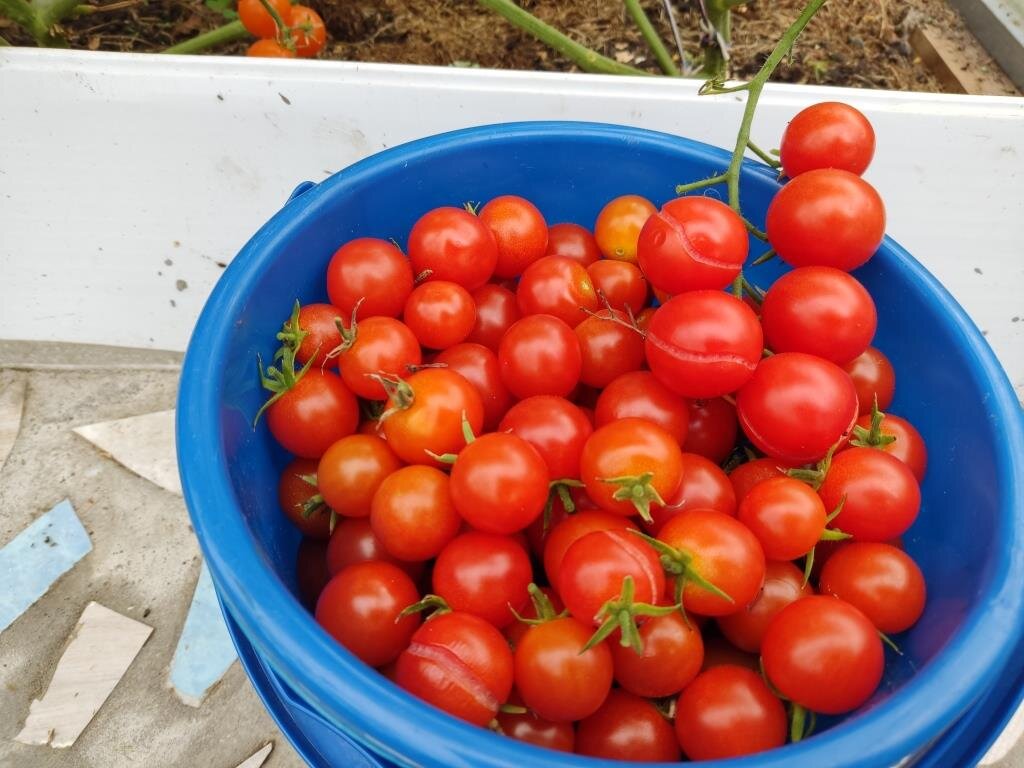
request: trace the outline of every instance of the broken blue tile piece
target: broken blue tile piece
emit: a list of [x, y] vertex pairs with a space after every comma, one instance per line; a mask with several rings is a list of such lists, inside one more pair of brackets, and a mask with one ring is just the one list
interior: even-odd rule
[[172, 660], [170, 672], [170, 682], [183, 702], [191, 706], [199, 706], [209, 689], [220, 680], [237, 656], [223, 619], [207, 565], [203, 561], [190, 608]]
[[53, 584], [92, 549], [91, 541], [69, 501], [65, 499], [32, 523], [0, 549], [0, 584], [4, 585], [0, 593], [0, 633], [9, 626], [51, 588]]

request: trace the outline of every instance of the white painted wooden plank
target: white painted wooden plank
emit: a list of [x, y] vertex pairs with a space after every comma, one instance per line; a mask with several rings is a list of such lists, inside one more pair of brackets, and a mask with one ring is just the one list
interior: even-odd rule
[[62, 748], [71, 746], [101, 707], [122, 677], [152, 632], [153, 628], [91, 601], [83, 612], [43, 697], [32, 702], [24, 726], [14, 739], [22, 743]]
[[173, 409], [78, 427], [73, 431], [93, 444], [130, 470], [170, 492], [180, 496], [182, 492], [175, 452], [174, 419], [176, 413]]
[[237, 768], [260, 768], [263, 764], [273, 749], [274, 743], [270, 741], [249, 757], [237, 766]]

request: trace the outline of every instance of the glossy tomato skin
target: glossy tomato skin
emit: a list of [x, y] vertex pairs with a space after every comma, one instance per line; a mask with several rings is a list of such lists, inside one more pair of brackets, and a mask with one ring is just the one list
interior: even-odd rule
[[637, 195], [623, 195], [612, 200], [603, 207], [597, 218], [594, 229], [595, 240], [605, 258], [621, 260], [635, 263], [637, 259], [637, 243], [640, 232], [649, 217], [657, 210], [649, 200]]
[[479, 218], [493, 233], [498, 249], [498, 257], [494, 271], [496, 277], [511, 278], [520, 275], [531, 264], [545, 255], [548, 244], [548, 227], [542, 214], [531, 202], [519, 196], [508, 195], [495, 198], [487, 203], [479, 212]]
[[400, 468], [402, 464], [385, 442], [380, 437], [355, 434], [343, 438], [331, 445], [320, 459], [317, 470], [318, 486], [325, 502], [339, 514], [349, 517], [363, 517], [370, 515], [370, 506], [375, 492], [386, 477]]
[[585, 268], [571, 259], [555, 256], [545, 256], [528, 265], [519, 281], [516, 293], [518, 306], [522, 315], [545, 314], [557, 317], [572, 328], [587, 318], [587, 311], [597, 311], [599, 302], [589, 275]]
[[422, 346], [432, 349], [446, 349], [464, 340], [472, 330], [476, 321], [476, 306], [469, 292], [459, 284], [447, 281], [438, 280], [425, 282], [413, 289], [406, 302], [402, 319]]
[[403, 323], [393, 318], [380, 316], [368, 318], [357, 323], [353, 342], [337, 356], [342, 378], [347, 386], [359, 397], [372, 400], [385, 400], [387, 396], [382, 385], [372, 377], [373, 375], [406, 376], [410, 366], [417, 366], [423, 361], [419, 342], [410, 329]]
[[521, 319], [508, 329], [499, 346], [498, 357], [503, 381], [515, 397], [522, 399], [536, 395], [567, 396], [577, 386], [582, 366], [582, 357], [578, 340], [574, 332], [566, 323], [551, 315], [531, 315]]
[[332, 257], [327, 268], [327, 288], [331, 303], [342, 317], [347, 325], [356, 306], [359, 301], [358, 319], [376, 316], [398, 317], [402, 313], [407, 299], [413, 288], [413, 272], [409, 261], [395, 245], [388, 241], [375, 238], [359, 238], [342, 245]]
[[328, 571], [325, 554], [326, 546], [325, 540], [303, 537], [300, 541], [296, 558], [296, 579], [300, 598], [304, 606], [311, 610], [315, 609], [316, 601], [333, 574]]
[[322, 50], [326, 41], [326, 28], [323, 20], [318, 13], [309, 7], [294, 4], [289, 10], [289, 15], [285, 17], [292, 30], [297, 56], [308, 58], [315, 56]]
[[[881, 435], [897, 438], [879, 448], [904, 462], [910, 469], [919, 483], [923, 480], [927, 467], [927, 449], [924, 439], [912, 424], [903, 418], [890, 414], [886, 414], [881, 425]], [[870, 430], [871, 415], [861, 415], [857, 421], [857, 426]]]
[[399, 656], [395, 676], [396, 683], [410, 693], [454, 716], [478, 726], [484, 726], [494, 718], [502, 704], [507, 700], [513, 684], [513, 663], [512, 654], [502, 635], [494, 626], [474, 615], [456, 611], [433, 616], [414, 634], [408, 648]]
[[602, 642], [585, 651], [582, 650], [593, 632], [593, 627], [572, 617], [565, 617], [548, 621], [530, 628], [517, 645], [514, 656], [515, 670], [515, 684], [526, 706], [542, 718], [555, 722], [572, 722], [593, 714], [604, 702], [611, 688], [613, 673], [612, 655], [606, 642]]
[[577, 725], [576, 750], [577, 754], [606, 759], [639, 762], [673, 762], [679, 759], [679, 748], [671, 725], [656, 707], [649, 701], [621, 690], [613, 690], [599, 710]]
[[548, 226], [548, 243], [545, 255], [566, 257], [586, 267], [602, 258], [596, 241], [592, 233], [584, 227], [571, 223], [559, 223]]
[[667, 521], [690, 510], [709, 509], [731, 516], [736, 516], [737, 504], [734, 491], [728, 478], [718, 465], [707, 459], [696, 454], [684, 452], [681, 456], [682, 460], [681, 482], [673, 496], [667, 499], [667, 505], [652, 510], [652, 523], [646, 526], [649, 532], [656, 534]]
[[474, 531], [458, 535], [438, 554], [433, 573], [433, 592], [443, 597], [454, 610], [474, 614], [500, 629], [515, 621], [512, 609], [518, 612], [529, 602], [527, 588], [532, 579], [532, 570], [526, 550], [513, 538]]
[[[317, 461], [312, 459], [296, 458], [285, 467], [279, 479], [278, 490], [279, 506], [292, 523], [304, 536], [320, 540], [327, 539], [330, 535], [330, 509], [322, 507], [308, 515], [304, 514], [303, 505], [319, 492], [315, 480], [317, 468]], [[310, 484], [303, 477], [314, 477], [314, 483]]]
[[521, 316], [515, 294], [506, 288], [498, 285], [488, 283], [475, 290], [472, 294], [476, 307], [476, 320], [473, 328], [465, 341], [480, 344], [496, 352], [505, 333]]
[[870, 414], [876, 397], [879, 410], [885, 411], [892, 402], [895, 388], [895, 374], [891, 363], [881, 350], [869, 346], [862, 354], [845, 365], [844, 369], [852, 378], [857, 394], [860, 415]]
[[763, 549], [754, 534], [735, 518], [716, 511], [695, 509], [673, 517], [659, 530], [657, 538], [675, 548], [691, 554], [691, 567], [702, 577], [729, 595], [731, 601], [714, 594], [690, 580], [686, 582], [682, 596], [684, 609], [706, 616], [723, 616], [741, 610], [755, 598], [763, 585], [766, 567]]
[[638, 655], [632, 648], [624, 647], [613, 638], [609, 643], [613, 658], [615, 679], [622, 688], [636, 695], [648, 698], [658, 698], [677, 694], [696, 677], [702, 666], [704, 653], [701, 632], [694, 623], [689, 624], [678, 611], [665, 616], [649, 618], [638, 628], [643, 644], [643, 653]]
[[717, 619], [718, 626], [725, 638], [740, 650], [752, 653], [759, 653], [765, 633], [775, 615], [790, 603], [815, 593], [813, 587], [805, 582], [803, 572], [789, 561], [767, 561], [764, 584], [756, 598], [741, 610]]
[[284, 449], [303, 458], [318, 458], [337, 440], [354, 432], [359, 420], [358, 404], [355, 397], [339, 376], [313, 366], [285, 394], [268, 408], [265, 415], [269, 431]]
[[521, 438], [534, 447], [544, 460], [550, 480], [577, 478], [579, 474], [580, 457], [585, 443], [592, 433], [593, 428], [583, 412], [575, 405], [564, 398], [550, 395], [537, 395], [520, 401], [510, 408], [501, 421], [498, 430], [502, 432], [509, 432]]
[[809, 596], [790, 604], [776, 615], [764, 636], [761, 653], [767, 678], [782, 695], [812, 711], [825, 714], [841, 714], [857, 708], [868, 700], [881, 680], [884, 664], [883, 648], [876, 629], [860, 610], [832, 596]]
[[785, 175], [792, 178], [808, 171], [825, 168], [837, 168], [859, 175], [863, 173], [871, 162], [875, 148], [875, 136], [871, 124], [861, 112], [853, 107], [839, 102], [821, 102], [801, 110], [788, 125], [783, 134], [780, 145], [780, 159]]
[[[588, 496], [601, 508], [612, 513], [631, 516], [638, 512], [632, 499], [615, 499], [615, 493], [624, 486], [608, 480], [625, 477], [637, 477], [650, 473], [649, 485], [664, 500], [670, 499], [680, 485], [682, 470], [682, 460], [678, 442], [664, 429], [643, 419], [628, 418], [615, 421], [598, 428], [585, 443], [580, 460], [580, 478], [585, 485]], [[657, 502], [652, 502], [651, 507], [657, 506]]]
[[701, 672], [706, 671], [715, 667], [726, 665], [738, 666], [760, 674], [759, 657], [755, 654], [742, 651], [730, 642], [712, 626], [704, 630], [704, 661]]
[[479, 434], [483, 424], [483, 405], [477, 390], [463, 377], [452, 371], [428, 368], [416, 372], [406, 380], [409, 393], [408, 400], [401, 394], [389, 399], [389, 408], [395, 409], [383, 419], [383, 431], [388, 444], [401, 460], [411, 464], [438, 465], [428, 452], [441, 456], [447, 453], [457, 453], [466, 445], [461, 423], [464, 415], [474, 434]]
[[789, 477], [768, 479], [752, 488], [739, 506], [737, 518], [752, 531], [761, 544], [767, 559], [782, 561], [794, 560], [805, 555], [817, 544], [826, 526], [827, 511], [818, 494], [806, 483]]
[[794, 267], [815, 266], [828, 266], [847, 271], [853, 270], [868, 261], [882, 242], [885, 230], [885, 212], [882, 200], [873, 187], [858, 176], [843, 170], [821, 169], [806, 172], [793, 179], [778, 192], [769, 206], [766, 217], [766, 229], [769, 242], [782, 260]]
[[690, 402], [688, 427], [686, 437], [682, 444], [683, 451], [700, 455], [716, 463], [720, 463], [728, 457], [735, 445], [738, 431], [738, 425], [735, 407], [723, 398], [696, 399]]
[[[259, 38], [274, 39], [278, 37], [277, 25], [273, 17], [258, 0], [240, 0], [238, 7], [239, 19], [250, 33]], [[271, 0], [271, 5], [283, 20], [287, 18], [291, 7], [289, 0]]]
[[588, 509], [567, 517], [552, 528], [546, 540], [543, 555], [544, 569], [550, 584], [557, 586], [560, 582], [561, 565], [567, 551], [577, 540], [594, 531], [611, 530], [624, 533], [634, 526], [632, 522], [626, 518], [599, 510]]
[[648, 282], [638, 267], [633, 263], [612, 259], [603, 259], [588, 266], [587, 270], [596, 292], [605, 299], [612, 308], [625, 312], [628, 310], [637, 315], [646, 304], [649, 291]]
[[781, 701], [772, 693], [759, 675], [740, 666], [722, 665], [704, 672], [684, 690], [677, 701], [675, 731], [682, 750], [691, 760], [714, 760], [753, 754], [783, 746], [787, 735], [787, 716]]
[[834, 553], [822, 569], [819, 584], [822, 593], [832, 595], [851, 604], [863, 612], [880, 632], [897, 633], [907, 630], [917, 622], [924, 610], [926, 599], [926, 584], [919, 567], [906, 553], [888, 544], [865, 542], [851, 542]]
[[595, 420], [598, 428], [622, 418], [637, 418], [644, 419], [666, 430], [681, 444], [686, 441], [690, 419], [690, 410], [688, 401], [664, 385], [650, 371], [634, 371], [622, 374], [607, 385], [600, 394], [595, 409]]
[[252, 43], [246, 51], [246, 57], [281, 58], [296, 58], [296, 53], [292, 50], [273, 39], [261, 38]]
[[745, 384], [753, 374], [763, 352], [763, 333], [756, 315], [745, 303], [721, 291], [692, 291], [674, 297], [660, 307], [651, 320], [646, 339], [646, 357], [651, 370], [666, 387], [685, 397], [696, 398], [717, 397], [735, 391]]
[[830, 448], [849, 439], [858, 409], [856, 391], [848, 374], [833, 363], [804, 353], [788, 352], [774, 355], [762, 361], [753, 376], [737, 395], [737, 414], [743, 431], [756, 447], [771, 457], [790, 465], [815, 462], [823, 458]]
[[731, 208], [714, 198], [698, 195], [678, 198], [665, 204], [659, 213], [651, 214], [640, 233], [637, 248], [638, 263], [647, 278], [655, 288], [673, 294], [702, 289], [722, 289], [729, 285], [739, 273], [748, 253], [748, 235], [742, 220]]
[[396, 565], [406, 572], [416, 582], [422, 574], [422, 563], [401, 561], [390, 554], [373, 531], [369, 519], [365, 517], [359, 518], [343, 518], [339, 520], [327, 543], [326, 562], [328, 572], [332, 577], [349, 565], [356, 563], [379, 560]]
[[498, 714], [497, 721], [502, 733], [511, 738], [545, 748], [570, 753], [574, 751], [575, 737], [575, 730], [572, 723], [556, 723], [542, 719], [530, 712], [522, 713], [506, 713], [502, 712]]
[[448, 369], [466, 378], [476, 389], [481, 398], [484, 409], [484, 431], [493, 431], [512, 404], [512, 398], [500, 375], [500, 368], [496, 354], [490, 349], [480, 344], [472, 343], [463, 343], [449, 347], [436, 356], [433, 362], [444, 364]]
[[626, 315], [616, 310], [603, 310], [586, 318], [574, 328], [579, 341], [582, 358], [580, 382], [591, 387], [603, 388], [623, 374], [639, 370], [645, 361], [643, 337], [630, 327]]
[[476, 216], [460, 208], [440, 207], [427, 212], [414, 225], [409, 236], [408, 246], [409, 258], [415, 276], [430, 270], [427, 280], [443, 280], [457, 283], [471, 292], [486, 283], [494, 272], [498, 259], [498, 246], [489, 227]]
[[863, 285], [846, 272], [829, 267], [813, 266], [798, 268], [782, 276], [767, 291], [761, 307], [762, 324], [767, 345], [773, 352], [802, 352], [824, 358], [842, 366], [852, 361], [868, 348], [877, 327], [877, 315], [873, 300]]
[[635, 588], [635, 602], [661, 604], [665, 591], [665, 577], [656, 551], [644, 541], [628, 532], [613, 530], [598, 530], [584, 535], [572, 543], [565, 552], [558, 570], [558, 591], [571, 615], [583, 623], [600, 624], [599, 612], [607, 601], [620, 596], [624, 579], [628, 576], [632, 577]]
[[751, 460], [734, 468], [728, 476], [730, 483], [734, 490], [736, 502], [740, 504], [750, 491], [758, 484], [771, 478], [785, 477], [785, 472], [780, 462], [775, 459], [765, 457]]
[[321, 594], [316, 606], [316, 620], [335, 639], [363, 661], [371, 666], [380, 666], [394, 660], [407, 646], [420, 621], [418, 614], [398, 618], [403, 609], [419, 600], [419, 594], [410, 577], [397, 566], [380, 560], [349, 565], [332, 578]]
[[818, 492], [828, 510], [834, 510], [845, 496], [842, 510], [834, 521], [834, 526], [858, 540], [883, 542], [901, 535], [912, 525], [918, 514], [921, 500], [919, 485], [909, 467], [891, 454], [872, 448], [854, 447], [836, 454]]
[[451, 497], [456, 509], [462, 518], [478, 531], [500, 534], [510, 534], [524, 529], [540, 515], [548, 498], [548, 468], [540, 453], [527, 441], [513, 434], [498, 432], [481, 436], [460, 451], [451, 472]]
[[307, 334], [296, 351], [295, 360], [298, 365], [303, 365], [309, 360], [313, 358], [327, 368], [337, 368], [337, 358], [328, 358], [327, 355], [341, 343], [341, 335], [334, 321], [339, 317], [339, 310], [330, 304], [312, 303], [301, 306], [298, 318], [300, 329]]
[[449, 477], [437, 468], [421, 465], [412, 465], [399, 469], [386, 477], [379, 485], [372, 499], [370, 517], [373, 533], [387, 553], [398, 560], [412, 562], [425, 561], [438, 555], [457, 534], [463, 522], [456, 511], [451, 498]]

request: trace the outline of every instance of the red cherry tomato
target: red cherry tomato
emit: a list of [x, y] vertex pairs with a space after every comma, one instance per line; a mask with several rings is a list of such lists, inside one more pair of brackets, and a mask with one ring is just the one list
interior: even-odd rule
[[407, 374], [410, 366], [418, 366], [423, 359], [419, 343], [412, 331], [403, 323], [391, 317], [370, 317], [357, 323], [355, 329], [347, 332], [351, 337], [342, 344], [338, 360], [342, 378], [347, 386], [360, 397], [373, 400], [384, 400], [388, 397], [383, 387], [372, 375], [403, 376]]
[[752, 488], [739, 506], [737, 518], [752, 531], [761, 544], [767, 559], [783, 561], [794, 560], [807, 554], [820, 539], [826, 525], [827, 511], [818, 494], [804, 482], [788, 477], [767, 479]]
[[498, 713], [497, 721], [502, 733], [511, 738], [541, 747], [570, 753], [574, 751], [575, 739], [575, 730], [572, 723], [554, 723], [543, 719], [530, 712], [520, 714]]
[[715, 594], [689, 579], [685, 580], [682, 596], [684, 609], [706, 616], [723, 616], [741, 610], [755, 598], [762, 587], [765, 573], [765, 559], [763, 550], [756, 537], [744, 525], [734, 518], [716, 511], [696, 509], [679, 515], [669, 520], [658, 532], [658, 539], [690, 556], [689, 566], [701, 577], [729, 596], [729, 600]]
[[574, 327], [582, 354], [581, 382], [586, 385], [599, 388], [604, 387], [625, 373], [638, 370], [645, 361], [643, 336], [628, 326], [628, 320], [623, 312], [605, 309], [585, 319]]
[[618, 531], [624, 533], [634, 526], [630, 521], [624, 517], [597, 510], [585, 510], [567, 517], [552, 528], [546, 540], [543, 555], [544, 568], [550, 584], [557, 586], [560, 582], [561, 565], [566, 552], [577, 540], [592, 532], [606, 530]]
[[324, 504], [312, 499], [319, 494], [316, 475], [318, 462], [314, 459], [297, 458], [287, 465], [279, 478], [278, 491], [278, 499], [281, 509], [304, 536], [320, 540], [330, 537], [331, 510]]
[[682, 445], [684, 451], [701, 455], [716, 463], [724, 461], [730, 454], [736, 443], [738, 425], [735, 407], [723, 398], [696, 399], [690, 403], [689, 412], [690, 416], [686, 438]]
[[464, 343], [447, 348], [438, 355], [433, 362], [443, 364], [450, 370], [461, 375], [475, 387], [482, 400], [484, 411], [484, 431], [493, 431], [511, 406], [512, 398], [500, 375], [500, 368], [496, 354], [490, 349], [480, 344]]
[[373, 532], [369, 518], [341, 518], [327, 543], [326, 562], [328, 573], [333, 576], [349, 565], [360, 562], [377, 561], [389, 562], [401, 568], [416, 581], [422, 573], [422, 564], [398, 560], [387, 551], [381, 541]]
[[472, 293], [476, 308], [476, 321], [473, 329], [467, 337], [466, 341], [483, 345], [496, 352], [505, 333], [521, 316], [515, 294], [502, 286], [491, 284], [485, 284]]
[[516, 293], [519, 310], [524, 315], [545, 314], [555, 316], [573, 328], [587, 318], [587, 311], [596, 311], [599, 305], [597, 296], [587, 270], [575, 261], [559, 256], [545, 256], [532, 263], [523, 273], [519, 281]]
[[571, 722], [591, 715], [603, 704], [611, 688], [613, 673], [612, 655], [605, 641], [583, 650], [593, 631], [592, 626], [571, 617], [553, 619], [531, 627], [525, 634], [514, 651], [515, 684], [526, 706], [543, 718], [555, 722]]
[[532, 579], [531, 565], [526, 551], [516, 540], [510, 537], [473, 531], [456, 536], [438, 555], [433, 572], [433, 592], [444, 598], [455, 611], [463, 611], [479, 616], [500, 629], [516, 620], [511, 610], [521, 611], [529, 601], [527, 589]]
[[549, 395], [566, 396], [577, 386], [582, 365], [582, 358], [578, 340], [572, 329], [558, 318], [548, 315], [531, 315], [521, 319], [508, 329], [501, 341], [498, 352], [502, 378], [509, 390], [518, 398], [523, 399], [536, 395]]
[[[924, 440], [915, 427], [903, 418], [890, 414], [886, 414], [882, 422], [880, 429], [882, 436], [895, 438], [895, 440], [879, 447], [883, 450], [904, 462], [910, 469], [919, 483], [923, 480], [927, 467], [927, 449]], [[871, 419], [870, 415], [863, 415], [858, 418], [856, 425], [870, 431]]]
[[795, 267], [814, 266], [828, 266], [848, 271], [860, 266], [870, 259], [882, 242], [885, 230], [885, 212], [882, 200], [873, 187], [858, 176], [843, 170], [822, 169], [805, 172], [788, 182], [776, 195], [769, 206], [766, 218], [766, 229], [769, 242], [783, 261]]
[[757, 753], [783, 746], [787, 735], [787, 719], [784, 707], [758, 674], [738, 666], [718, 666], [703, 673], [684, 690], [677, 701], [675, 729], [679, 744], [687, 757], [694, 761], [722, 759]]
[[320, 594], [328, 582], [331, 575], [326, 567], [325, 556], [326, 543], [321, 539], [315, 539], [303, 537], [299, 544], [296, 561], [296, 579], [300, 598], [304, 606], [313, 609]]
[[474, 434], [480, 433], [483, 422], [483, 405], [477, 390], [461, 375], [448, 370], [427, 368], [416, 372], [397, 386], [389, 399], [389, 412], [383, 419], [383, 431], [389, 446], [404, 461], [414, 464], [437, 465], [430, 453], [440, 456], [449, 453], [458, 453], [465, 445], [462, 421], [467, 420]]
[[692, 681], [700, 671], [703, 661], [703, 643], [700, 631], [694, 624], [688, 623], [677, 611], [665, 616], [649, 618], [640, 626], [639, 631], [643, 646], [643, 654], [638, 654], [632, 649], [612, 640], [609, 644], [614, 662], [614, 676], [620, 686], [631, 693], [648, 698], [658, 698], [676, 694]]
[[811, 170], [826, 168], [837, 168], [859, 175], [865, 171], [872, 159], [875, 147], [875, 136], [871, 124], [861, 112], [853, 107], [839, 102], [821, 102], [801, 110], [788, 125], [783, 134], [780, 145], [780, 159], [785, 175], [792, 178]]
[[767, 344], [774, 352], [802, 352], [824, 358], [840, 365], [845, 365], [863, 353], [870, 343], [876, 330], [877, 318], [874, 302], [864, 286], [846, 272], [828, 267], [801, 267], [782, 276], [767, 291], [761, 307], [762, 324]]
[[690, 411], [688, 402], [660, 382], [652, 373], [645, 371], [636, 371], [623, 374], [608, 384], [599, 396], [595, 410], [596, 425], [600, 427], [623, 418], [637, 418], [644, 419], [665, 429], [681, 444], [687, 439]]
[[296, 58], [296, 52], [273, 39], [259, 39], [250, 45], [246, 52], [246, 57], [283, 58]]
[[705, 646], [704, 661], [701, 672], [717, 667], [725, 665], [737, 666], [748, 669], [760, 674], [759, 657], [755, 654], [744, 652], [732, 644], [723, 636], [711, 627], [705, 630], [704, 642]]
[[454, 281], [471, 292], [486, 283], [494, 272], [498, 259], [498, 246], [489, 227], [476, 216], [460, 208], [440, 207], [427, 212], [414, 225], [409, 235], [408, 252], [414, 274], [418, 277], [429, 270], [428, 280]]
[[643, 419], [625, 418], [607, 424], [597, 429], [585, 443], [580, 461], [580, 478], [585, 485], [588, 496], [601, 508], [612, 513], [631, 516], [639, 512], [649, 519], [651, 507], [660, 506], [676, 492], [681, 480], [682, 460], [678, 442], [664, 429]]
[[714, 510], [726, 515], [736, 517], [737, 501], [729, 479], [718, 465], [699, 455], [685, 452], [681, 454], [682, 462], [681, 482], [676, 492], [668, 499], [665, 506], [652, 510], [652, 523], [646, 527], [654, 534], [670, 519], [691, 510], [702, 509]]
[[401, 463], [388, 446], [386, 442], [379, 437], [355, 434], [345, 437], [331, 445], [321, 458], [316, 471], [318, 486], [325, 502], [339, 514], [350, 517], [363, 517], [370, 515], [370, 505], [374, 495], [383, 480], [400, 467]]
[[926, 584], [919, 567], [907, 554], [889, 544], [865, 542], [852, 542], [835, 552], [822, 569], [819, 586], [823, 594], [830, 594], [860, 609], [879, 630], [886, 633], [898, 633], [908, 629], [917, 622], [923, 612], [926, 599]]
[[611, 307], [624, 312], [628, 310], [637, 315], [647, 302], [648, 284], [643, 274], [635, 264], [614, 259], [604, 259], [593, 263], [586, 268], [596, 292], [602, 295]]
[[331, 444], [355, 431], [358, 424], [359, 415], [357, 399], [336, 374], [312, 367], [297, 382], [266, 410], [266, 419], [269, 430], [279, 444], [289, 452], [305, 458], [319, 458]]
[[479, 218], [492, 232], [498, 248], [498, 257], [494, 272], [497, 277], [510, 278], [520, 275], [531, 263], [544, 256], [548, 245], [548, 228], [543, 216], [533, 204], [524, 198], [512, 195], [506, 195], [492, 199], [479, 211]]
[[[279, 36], [277, 26], [273, 17], [259, 0], [239, 0], [238, 7], [239, 19], [248, 31], [256, 37], [268, 39], [275, 39]], [[291, 6], [289, 0], [270, 0], [270, 4], [283, 20], [287, 19]]]
[[885, 541], [903, 534], [915, 520], [919, 511], [921, 498], [918, 483], [909, 467], [893, 455], [873, 448], [854, 447], [835, 455], [819, 493], [827, 509], [834, 511], [845, 497], [842, 510], [834, 521], [835, 527], [861, 541]]
[[373, 532], [386, 552], [401, 561], [424, 561], [434, 557], [456, 536], [462, 524], [451, 500], [448, 475], [433, 467], [412, 464], [397, 470], [385, 478], [380, 484], [372, 500], [370, 519]]
[[453, 612], [436, 615], [427, 620], [413, 636], [408, 648], [399, 656], [395, 676], [396, 683], [412, 694], [454, 716], [482, 727], [490, 722], [508, 697], [513, 683], [513, 663], [512, 654], [502, 635], [494, 626], [474, 615], [462, 612]]
[[640, 233], [637, 248], [638, 264], [653, 287], [672, 294], [695, 290], [725, 288], [737, 277], [748, 254], [748, 237], [745, 225], [737, 213], [715, 198], [699, 196], [677, 198], [665, 204], [659, 212], [651, 215]]
[[595, 239], [603, 255], [609, 259], [616, 259], [635, 263], [637, 259], [637, 243], [640, 232], [649, 217], [657, 211], [655, 207], [649, 200], [637, 195], [623, 195], [612, 200], [603, 207], [597, 218], [594, 229]]
[[433, 349], [446, 349], [464, 340], [472, 330], [476, 321], [476, 307], [472, 297], [466, 289], [453, 282], [438, 280], [426, 282], [414, 288], [407, 300], [402, 318], [422, 346]]
[[419, 594], [410, 577], [397, 566], [380, 561], [351, 564], [334, 576], [321, 593], [316, 609], [316, 621], [342, 645], [370, 666], [381, 666], [394, 660], [408, 645], [421, 620], [417, 614], [398, 618], [403, 609], [419, 600]]
[[327, 268], [327, 288], [330, 299], [347, 324], [358, 302], [362, 301], [358, 310], [358, 319], [376, 316], [398, 317], [402, 312], [407, 299], [413, 288], [413, 273], [409, 261], [395, 245], [388, 241], [375, 238], [357, 238], [340, 247], [331, 258]]
[[468, 445], [460, 452], [451, 472], [451, 497], [456, 509], [464, 520], [477, 530], [499, 534], [510, 534], [524, 529], [540, 515], [548, 498], [548, 468], [540, 453], [528, 442], [517, 435], [499, 432], [484, 435]]
[[761, 645], [761, 654], [767, 678], [782, 695], [811, 711], [826, 714], [840, 714], [853, 710], [865, 703], [881, 681], [884, 663], [883, 648], [876, 629], [862, 612], [848, 603], [830, 596], [809, 596], [796, 601], [781, 610], [770, 623]]
[[510, 432], [533, 446], [542, 457], [548, 469], [547, 477], [551, 480], [577, 478], [579, 474], [579, 464], [584, 445], [593, 431], [593, 427], [579, 408], [564, 398], [547, 395], [539, 395], [522, 400], [510, 408], [498, 426], [499, 432]]
[[342, 343], [341, 334], [334, 321], [339, 317], [339, 309], [329, 304], [313, 303], [301, 306], [298, 318], [300, 329], [306, 334], [295, 354], [296, 364], [303, 365], [312, 358], [327, 368], [337, 368], [337, 358], [327, 358], [328, 354]]
[[600, 251], [592, 233], [584, 227], [570, 223], [561, 223], [548, 226], [548, 243], [545, 255], [566, 257], [586, 267], [602, 258]]
[[605, 603], [620, 596], [626, 576], [633, 578], [635, 590], [634, 601], [640, 603], [657, 604], [663, 601], [665, 590], [665, 577], [657, 553], [650, 545], [628, 532], [612, 530], [598, 530], [586, 534], [572, 543], [565, 552], [558, 570], [558, 591], [571, 614], [583, 623], [601, 624], [600, 612]]
[[895, 386], [895, 375], [891, 363], [883, 353], [874, 347], [868, 347], [866, 351], [844, 366], [854, 383], [857, 394], [860, 414], [870, 414], [876, 397], [879, 409], [885, 411], [892, 402]]
[[718, 626], [727, 640], [740, 649], [752, 653], [759, 653], [765, 633], [776, 614], [789, 604], [814, 593], [813, 588], [805, 582], [803, 572], [790, 562], [768, 561], [766, 567], [764, 585], [757, 597], [742, 610], [717, 619]]
[[728, 477], [734, 490], [737, 503], [741, 503], [748, 493], [758, 484], [768, 479], [785, 476], [785, 471], [781, 468], [781, 464], [778, 460], [765, 457], [751, 460], [734, 468]]
[[292, 31], [297, 56], [307, 58], [315, 56], [323, 49], [326, 41], [326, 28], [323, 20], [317, 12], [305, 6], [293, 5], [290, 9], [289, 16], [284, 17]]
[[744, 432], [754, 445], [768, 455], [790, 465], [814, 462], [823, 458], [830, 448], [849, 439], [857, 414], [856, 392], [849, 376], [834, 363], [803, 353], [789, 352], [776, 354], [762, 361], [753, 376], [739, 392], [736, 399], [739, 422]]
[[763, 338], [761, 327], [754, 312], [743, 302], [721, 291], [693, 291], [673, 297], [655, 312], [647, 332], [646, 353], [648, 363], [655, 376], [670, 389], [685, 397], [698, 398], [717, 397], [737, 390], [749, 380], [762, 356]]
[[578, 724], [575, 747], [577, 754], [606, 759], [641, 762], [674, 762], [679, 760], [679, 750], [672, 727], [661, 712], [649, 701], [621, 690], [613, 690], [599, 710]]

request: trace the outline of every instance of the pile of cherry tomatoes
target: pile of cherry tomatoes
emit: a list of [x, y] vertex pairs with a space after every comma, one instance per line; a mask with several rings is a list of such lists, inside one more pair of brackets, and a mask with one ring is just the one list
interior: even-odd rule
[[792, 268], [764, 292], [742, 277], [750, 243], [745, 219], [712, 196], [697, 194], [671, 200], [660, 209], [632, 194], [608, 202], [591, 231], [572, 223], [552, 224], [522, 196], [499, 196], [479, 208], [442, 207], [424, 213], [409, 232], [406, 256], [393, 241], [363, 237], [341, 245], [324, 276], [330, 303], [299, 304], [277, 338], [283, 343], [262, 381], [274, 394], [263, 412], [271, 433], [295, 457], [280, 478], [280, 506], [305, 536], [299, 554], [299, 585], [321, 625], [347, 649], [406, 690], [460, 719], [551, 748], [622, 760], [712, 759], [763, 751], [808, 735], [817, 713], [844, 714], [868, 702], [884, 676], [883, 642], [914, 625], [925, 607], [925, 580], [899, 541], [918, 515], [926, 455], [923, 439], [906, 420], [884, 413], [894, 394], [894, 368], [872, 343], [877, 314], [870, 294], [848, 271], [869, 260], [884, 236], [884, 208], [875, 190], [860, 177], [875, 151], [872, 126], [852, 107], [827, 102], [804, 110], [790, 124], [781, 142], [783, 185], [767, 211], [767, 241]]
[[312, 8], [302, 5], [292, 5], [291, 0], [238, 0], [238, 17], [247, 31], [259, 39], [248, 48], [246, 56], [277, 58], [312, 58], [322, 50], [326, 41], [326, 27], [320, 15]]

